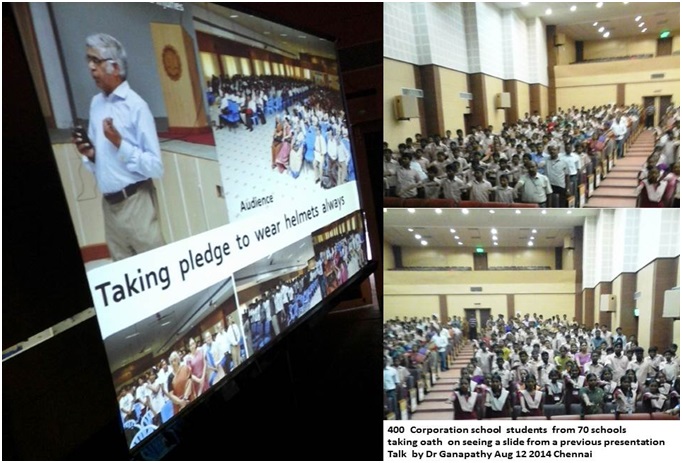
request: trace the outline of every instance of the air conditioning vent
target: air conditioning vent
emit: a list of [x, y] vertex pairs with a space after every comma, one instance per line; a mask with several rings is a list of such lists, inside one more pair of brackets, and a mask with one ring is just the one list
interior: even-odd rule
[[664, 73], [657, 73], [655, 74], [651, 74], [651, 79], [662, 79], [666, 76], [665, 75]]
[[419, 98], [423, 98], [423, 90], [419, 89], [403, 88], [401, 90], [401, 94], [404, 96], [411, 96]]
[[470, 291], [473, 292], [482, 292], [482, 287], [470, 287]]

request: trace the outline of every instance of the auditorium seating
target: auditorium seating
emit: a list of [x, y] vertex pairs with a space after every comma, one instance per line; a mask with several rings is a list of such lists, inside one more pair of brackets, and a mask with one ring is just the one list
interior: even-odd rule
[[457, 204], [454, 200], [448, 199], [430, 199], [412, 198], [384, 197], [384, 207], [403, 208], [450, 208], [454, 207], [465, 208], [485, 208], [489, 209], [504, 208], [538, 208], [538, 204], [516, 203], [499, 203], [491, 202], [461, 201]]

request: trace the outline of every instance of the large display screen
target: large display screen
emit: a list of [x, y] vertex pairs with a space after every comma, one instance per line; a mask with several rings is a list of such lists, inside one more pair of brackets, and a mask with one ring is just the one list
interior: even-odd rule
[[87, 272], [87, 276], [120, 407], [121, 424], [131, 450], [216, 385], [232, 377], [261, 350], [273, 344], [367, 264], [368, 248], [334, 44], [330, 41], [237, 11], [212, 4], [163, 3], [31, 3], [30, 9], [33, 37], [23, 44], [34, 63], [34, 79], [51, 135], [52, 147]]

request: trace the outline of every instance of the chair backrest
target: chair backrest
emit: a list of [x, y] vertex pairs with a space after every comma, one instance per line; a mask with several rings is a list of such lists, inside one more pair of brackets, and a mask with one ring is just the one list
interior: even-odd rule
[[158, 428], [152, 424], [147, 426], [143, 426], [135, 435], [131, 441], [130, 448], [132, 448], [139, 443], [145, 438], [154, 432]]

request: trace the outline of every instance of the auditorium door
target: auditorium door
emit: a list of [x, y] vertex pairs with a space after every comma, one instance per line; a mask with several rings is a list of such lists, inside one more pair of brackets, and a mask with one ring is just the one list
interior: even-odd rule
[[649, 96], [643, 97], [643, 107], [646, 108], [653, 103], [656, 109], [654, 119], [654, 125], [657, 127], [662, 120], [666, 110], [670, 104], [672, 100], [672, 95], [664, 95], [662, 96]]
[[464, 308], [465, 315], [465, 319], [470, 320], [472, 316], [476, 317], [478, 325], [477, 325], [479, 332], [482, 326], [483, 328], [491, 316], [491, 309], [489, 308], [479, 309], [481, 308]]

